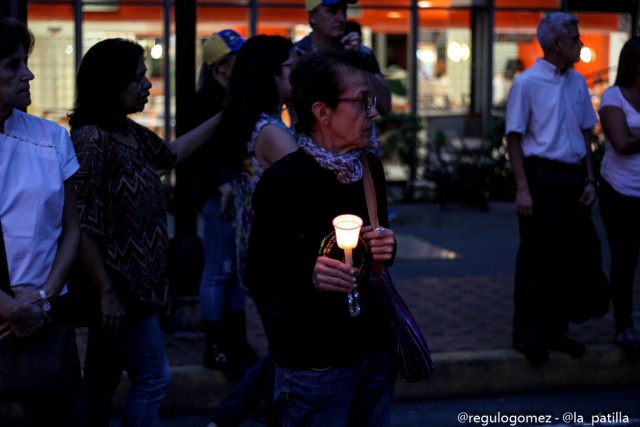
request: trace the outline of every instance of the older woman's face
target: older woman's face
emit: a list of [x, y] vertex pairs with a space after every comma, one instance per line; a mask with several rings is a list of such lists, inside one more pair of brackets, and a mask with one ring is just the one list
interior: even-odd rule
[[373, 120], [378, 114], [375, 104], [367, 106], [367, 101], [371, 102], [373, 94], [370, 79], [367, 73], [344, 68], [341, 73], [344, 88], [339, 97], [339, 102], [334, 110], [328, 124], [330, 137], [330, 147], [324, 147], [337, 154], [342, 154], [356, 148], [365, 148], [369, 145], [373, 127]]
[[136, 74], [133, 81], [130, 82], [121, 93], [120, 97], [124, 108], [128, 114], [143, 111], [145, 105], [148, 101], [150, 93], [149, 91], [152, 86], [146, 75], [147, 68], [142, 57], [140, 57], [138, 62]]
[[27, 55], [24, 50], [23, 46], [19, 46], [17, 50], [10, 56], [0, 60], [0, 109], [4, 110], [12, 107], [25, 108], [31, 104], [30, 87], [29, 81], [33, 80], [34, 76], [27, 65]]

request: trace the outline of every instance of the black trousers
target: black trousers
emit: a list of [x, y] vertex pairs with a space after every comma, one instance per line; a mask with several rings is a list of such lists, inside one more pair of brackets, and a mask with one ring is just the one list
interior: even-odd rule
[[627, 196], [617, 192], [604, 180], [601, 186], [599, 206], [611, 253], [610, 280], [613, 311], [617, 331], [633, 326], [632, 312], [633, 302], [632, 304], [634, 278], [640, 254], [640, 198]]
[[533, 215], [528, 217], [519, 216], [519, 229], [520, 243], [516, 262], [513, 329], [514, 337], [529, 335], [542, 337], [562, 332], [568, 327], [568, 318], [567, 307], [570, 294], [569, 289], [573, 274], [580, 268], [579, 250], [576, 246], [581, 227], [579, 225], [583, 215], [590, 215], [590, 210], [579, 202], [585, 186], [585, 174], [581, 166], [562, 163], [535, 157], [527, 157], [524, 162], [527, 179], [533, 202]]

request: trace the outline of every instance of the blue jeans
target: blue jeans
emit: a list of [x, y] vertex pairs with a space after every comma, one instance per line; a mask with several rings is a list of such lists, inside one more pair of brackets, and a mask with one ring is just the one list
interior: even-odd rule
[[85, 363], [82, 390], [76, 406], [77, 425], [84, 427], [108, 427], [109, 421], [111, 399], [121, 379], [122, 373], [126, 370], [131, 383], [128, 397], [123, 410], [122, 419], [122, 427], [155, 427], [160, 403], [165, 396], [170, 383], [171, 373], [164, 346], [164, 341], [157, 315], [140, 320], [128, 320], [125, 327], [118, 331], [108, 331], [97, 326], [90, 326]]
[[390, 352], [386, 350], [380, 349], [370, 355], [361, 362], [348, 367], [336, 367], [314, 370], [289, 370], [276, 365], [274, 407], [283, 427], [303, 426], [307, 427], [384, 426], [390, 425], [391, 404], [397, 371]]
[[221, 427], [236, 427], [243, 423], [257, 408], [263, 399], [267, 399], [266, 405], [267, 417], [267, 426], [273, 427], [279, 425], [275, 419], [272, 408], [273, 393], [274, 385], [274, 364], [270, 355], [261, 358], [252, 368], [250, 368], [246, 373], [214, 410], [211, 419], [217, 425]]
[[235, 258], [235, 238], [232, 220], [221, 218], [221, 198], [217, 197], [206, 200], [202, 210], [204, 222], [203, 240], [204, 260], [204, 267], [200, 285], [200, 300], [202, 321], [217, 322], [222, 321], [223, 313], [235, 311], [245, 311], [245, 293], [240, 284], [236, 269]]

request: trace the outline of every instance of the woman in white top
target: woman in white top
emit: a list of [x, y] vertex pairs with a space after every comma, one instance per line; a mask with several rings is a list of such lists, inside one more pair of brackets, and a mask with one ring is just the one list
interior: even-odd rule
[[610, 278], [614, 316], [616, 328], [615, 341], [624, 351], [635, 352], [640, 351], [640, 342], [634, 327], [632, 316], [632, 299], [634, 278], [640, 251], [640, 37], [634, 37], [626, 42], [620, 54], [618, 69], [615, 85], [603, 92], [599, 114], [606, 139], [606, 150], [601, 169], [602, 182], [600, 194], [600, 209], [607, 235], [611, 253]]
[[[27, 426], [57, 425], [62, 427], [72, 425], [74, 399], [80, 380], [80, 368], [76, 346], [75, 328], [69, 320], [66, 279], [77, 253], [80, 234], [75, 198], [70, 178], [79, 167], [69, 135], [62, 126], [23, 112], [31, 104], [30, 83], [34, 77], [27, 64], [34, 42], [33, 35], [24, 24], [12, 18], [2, 17], [0, 21], [0, 178], [0, 224], [4, 249], [0, 255], [6, 258], [6, 269], [0, 283], [0, 402], [21, 402]], [[4, 425], [0, 407], [0, 425]]]

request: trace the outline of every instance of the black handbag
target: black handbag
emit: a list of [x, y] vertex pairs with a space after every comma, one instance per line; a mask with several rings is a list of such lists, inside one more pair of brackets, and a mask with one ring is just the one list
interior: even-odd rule
[[[76, 343], [75, 329], [68, 319], [68, 299], [64, 296], [58, 298], [51, 311], [51, 320], [35, 333], [29, 336], [20, 338], [14, 337], [0, 342], [0, 402], [20, 401], [36, 392], [74, 392], [80, 387], [80, 366]], [[1, 222], [0, 223], [0, 292], [8, 293], [13, 297], [10, 287], [8, 267]]]
[[[432, 373], [435, 367], [426, 341], [421, 330], [406, 304], [393, 283], [389, 271], [383, 263], [374, 261], [372, 266], [371, 279], [372, 287], [382, 302], [390, 320], [393, 342], [397, 365], [401, 378], [406, 382], [417, 382], [422, 380]], [[364, 177], [363, 178], [369, 218], [374, 229], [378, 227], [377, 205], [374, 184], [366, 157], [362, 158]]]

